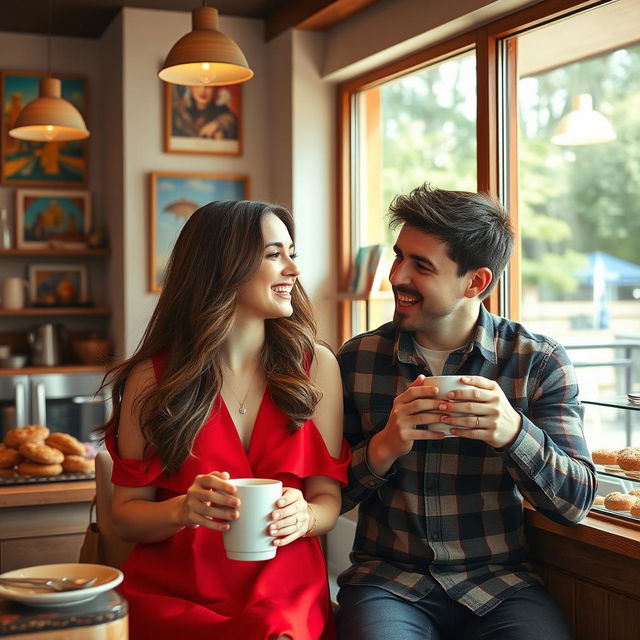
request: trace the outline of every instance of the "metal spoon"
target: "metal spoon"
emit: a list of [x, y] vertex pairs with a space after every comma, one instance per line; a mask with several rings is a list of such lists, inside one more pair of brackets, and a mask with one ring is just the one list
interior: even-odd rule
[[0, 577], [0, 585], [36, 589], [43, 589], [57, 591], [65, 591], [83, 589], [93, 586], [97, 582], [97, 577], [89, 578], [71, 578], [67, 577], [57, 578], [39, 578], [17, 577]]

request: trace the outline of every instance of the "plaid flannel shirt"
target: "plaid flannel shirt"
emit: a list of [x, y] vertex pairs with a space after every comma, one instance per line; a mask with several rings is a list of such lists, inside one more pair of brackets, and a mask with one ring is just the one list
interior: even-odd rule
[[478, 375], [497, 381], [514, 408], [522, 414], [522, 428], [514, 443], [506, 450], [497, 450], [480, 441], [451, 437], [436, 441], [415, 441], [411, 452], [396, 461], [385, 477], [376, 476], [368, 466], [366, 455], [369, 439], [385, 426], [394, 400], [419, 374], [432, 375], [415, 350], [412, 334], [397, 332], [390, 323], [347, 341], [338, 355], [344, 384], [345, 436], [354, 451], [348, 485], [343, 491], [343, 512], [359, 505], [358, 523], [351, 560], [353, 565], [339, 577], [339, 584], [370, 585], [384, 588], [412, 602], [427, 596], [436, 582], [454, 599], [481, 616], [519, 589], [540, 582], [528, 561], [523, 526], [523, 497], [539, 511], [560, 524], [573, 525], [587, 515], [597, 488], [596, 474], [582, 433], [583, 408], [579, 401], [575, 372], [563, 347], [549, 338], [527, 332], [522, 326], [481, 309], [474, 338], [467, 346], [450, 353], [442, 374]]

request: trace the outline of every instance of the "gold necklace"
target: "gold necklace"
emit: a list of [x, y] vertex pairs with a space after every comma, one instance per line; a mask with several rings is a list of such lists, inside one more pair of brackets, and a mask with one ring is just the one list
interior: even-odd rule
[[246, 393], [242, 401], [239, 400], [230, 384], [228, 386], [234, 398], [239, 405], [238, 412], [243, 415], [246, 414], [247, 410], [245, 404], [248, 396], [251, 389], [258, 370], [258, 366], [255, 369], [248, 388]]

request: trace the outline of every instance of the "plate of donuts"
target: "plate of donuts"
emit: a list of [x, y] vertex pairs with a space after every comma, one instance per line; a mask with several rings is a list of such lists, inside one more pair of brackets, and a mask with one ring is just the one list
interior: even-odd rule
[[52, 432], [44, 425], [30, 425], [11, 429], [6, 434], [0, 446], [0, 484], [17, 484], [88, 479], [95, 477], [95, 447], [90, 443], [81, 442], [71, 435], [63, 432]]

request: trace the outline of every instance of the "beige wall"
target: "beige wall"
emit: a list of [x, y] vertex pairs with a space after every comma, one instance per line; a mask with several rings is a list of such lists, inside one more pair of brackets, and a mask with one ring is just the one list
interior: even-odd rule
[[[290, 31], [265, 44], [262, 21], [221, 16], [221, 28], [240, 44], [256, 76], [243, 86], [244, 150], [241, 158], [162, 153], [163, 92], [157, 71], [172, 43], [190, 30], [190, 13], [125, 8], [99, 40], [60, 38], [53, 39], [54, 69], [88, 75], [90, 91], [90, 185], [98, 221], [108, 224], [112, 248], [108, 281], [100, 282], [100, 293], [114, 309], [111, 328], [118, 356], [129, 356], [137, 344], [158, 296], [148, 292], [148, 176], [151, 171], [243, 173], [250, 176], [250, 198], [278, 202], [292, 208], [297, 222], [302, 279], [313, 300], [319, 323], [320, 337], [336, 348], [336, 316], [334, 296], [336, 288], [335, 83], [531, 3], [526, 0], [466, 0], [444, 3], [434, 0], [381, 0], [325, 33]], [[0, 69], [43, 69], [46, 65], [46, 36], [1, 33]], [[0, 187], [0, 206], [7, 203], [13, 212], [13, 189]]]
[[262, 21], [222, 17], [220, 21], [221, 29], [239, 44], [255, 72], [255, 78], [243, 86], [244, 150], [241, 157], [176, 154], [167, 154], [162, 152], [163, 91], [157, 72], [172, 44], [191, 29], [190, 13], [125, 8], [122, 13], [123, 124], [124, 178], [123, 202], [124, 218], [123, 236], [124, 242], [123, 262], [124, 270], [124, 352], [129, 355], [137, 344], [158, 297], [148, 292], [148, 174], [153, 171], [201, 172], [246, 174], [250, 176], [250, 198], [269, 200], [271, 196], [268, 169], [268, 111], [269, 89], [267, 79], [267, 51], [262, 35]]

